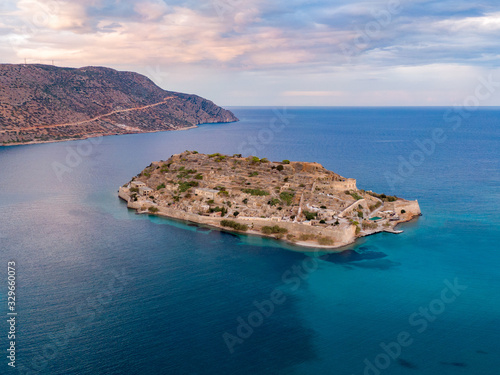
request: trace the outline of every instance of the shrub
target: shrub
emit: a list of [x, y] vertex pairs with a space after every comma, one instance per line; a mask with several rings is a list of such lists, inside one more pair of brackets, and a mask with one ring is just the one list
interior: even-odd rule
[[319, 221], [320, 224], [326, 224], [326, 221], [322, 219], [322, 220]]
[[374, 229], [378, 227], [378, 224], [373, 222], [367, 222], [369, 221], [363, 223], [364, 227], [370, 229]]
[[401, 211], [401, 214], [407, 213], [406, 212], [403, 208]]
[[337, 219], [335, 223], [333, 224], [336, 226], [340, 224], [339, 220]]
[[262, 158], [261, 160], [260, 158], [260, 163], [269, 163], [269, 160], [266, 158]]
[[361, 230], [359, 226], [357, 224], [356, 226], [355, 233], [356, 235], [360, 233]]
[[130, 192], [135, 193], [137, 193], [139, 189], [135, 187], [131, 187], [130, 190]]
[[152, 206], [148, 208], [148, 211], [152, 213], [155, 213], [159, 211], [160, 210], [156, 207]]
[[310, 234], [302, 234], [299, 236], [299, 240], [302, 241], [306, 241], [314, 239], [314, 235]]
[[254, 156], [250, 156], [246, 159], [252, 164], [255, 164], [260, 163], [260, 159], [258, 157]]
[[210, 213], [217, 212], [221, 212], [221, 216], [225, 216], [227, 212], [227, 210], [224, 206], [222, 207], [216, 206], [218, 207], [212, 208], [210, 208], [209, 211]]
[[317, 217], [317, 213], [313, 212], [305, 211], [304, 209], [303, 213], [307, 221], [308, 220], [312, 220], [316, 218]]
[[327, 209], [327, 207], [323, 205], [319, 207], [322, 209]]
[[165, 184], [163, 183], [159, 185], [156, 187], [156, 190], [161, 190], [159, 189], [165, 188]]
[[223, 220], [219, 223], [224, 227], [228, 227], [239, 231], [247, 231], [248, 229], [248, 225], [238, 223], [234, 221], [230, 220]]
[[282, 192], [281, 194], [280, 192], [280, 197], [283, 202], [285, 202], [289, 207], [292, 203], [292, 201], [295, 195], [295, 193], [289, 192]]
[[198, 173], [194, 178], [198, 180], [202, 180], [203, 179], [203, 175], [200, 173]]
[[239, 213], [238, 211], [234, 211], [233, 214], [234, 217], [236, 217], [240, 214]]
[[350, 192], [349, 195], [351, 195], [355, 200], [359, 200], [364, 198], [355, 192]]
[[283, 165], [279, 164], [281, 165], [279, 165], [275, 168], [279, 171], [283, 171], [284, 169]]
[[249, 203], [248, 202], [248, 200], [246, 197], [245, 200], [244, 198], [242, 202], [245, 204]]
[[178, 182], [179, 186], [179, 192], [184, 192], [188, 190], [192, 187], [195, 187], [199, 185], [198, 182], [194, 181], [184, 181], [182, 182]]
[[261, 228], [262, 233], [267, 234], [283, 234], [288, 232], [289, 231], [285, 228], [280, 227], [277, 225], [273, 226], [265, 226]]
[[269, 195], [269, 192], [265, 191], [266, 190], [256, 189], [242, 189], [242, 192], [255, 196], [264, 196]]
[[274, 198], [269, 201], [268, 202], [269, 205], [273, 206], [278, 204], [282, 201], [278, 200], [280, 199]]
[[381, 206], [383, 204], [379, 201], [373, 205], [370, 205], [369, 208], [370, 211], [373, 211]]
[[362, 211], [358, 211], [357, 215], [359, 218], [363, 218], [363, 212]]
[[332, 238], [328, 237], [318, 237], [317, 241], [318, 243], [319, 244], [325, 246], [333, 245], [334, 244], [334, 240]]
[[284, 164], [290, 164], [290, 161], [286, 159], [285, 159], [281, 162]]
[[214, 200], [212, 199], [210, 199], [206, 201], [208, 202], [206, 203], [210, 204], [214, 204]]
[[255, 171], [250, 173], [249, 172], [249, 177], [253, 177], [259, 175], [259, 173]]

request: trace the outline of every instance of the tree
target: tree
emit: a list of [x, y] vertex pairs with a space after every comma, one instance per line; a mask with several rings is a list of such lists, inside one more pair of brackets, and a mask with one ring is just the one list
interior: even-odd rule
[[283, 165], [279, 164], [281, 165], [279, 165], [275, 168], [279, 171], [283, 171], [284, 169]]

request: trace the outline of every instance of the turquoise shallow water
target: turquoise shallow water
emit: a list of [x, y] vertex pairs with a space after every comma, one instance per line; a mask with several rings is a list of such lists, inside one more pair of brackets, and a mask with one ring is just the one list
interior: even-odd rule
[[[7, 261], [13, 259], [18, 263], [18, 368], [41, 374], [319, 374], [498, 374], [500, 363], [500, 282], [499, 221], [500, 150], [499, 109], [486, 109], [475, 112], [457, 128], [443, 118], [447, 108], [287, 108], [234, 108], [240, 123], [207, 125], [188, 131], [109, 137], [95, 140], [0, 148], [0, 262], [4, 281]], [[323, 255], [317, 260], [296, 250], [290, 251], [274, 241], [231, 235], [161, 218], [134, 215], [116, 196], [117, 188], [150, 163], [187, 149], [208, 152], [256, 154], [276, 160], [286, 159], [316, 161], [344, 176], [357, 178], [359, 187], [419, 200], [424, 216], [401, 227], [403, 235], [379, 234], [364, 239], [341, 254]], [[2, 311], [6, 311], [6, 282], [0, 282]], [[0, 363], [1, 373], [15, 373], [4, 362]], [[0, 334], [0, 346], [7, 348], [6, 334]], [[232, 354], [223, 338], [232, 337]], [[405, 345], [391, 344], [400, 338]], [[267, 304], [273, 297], [280, 303]]]

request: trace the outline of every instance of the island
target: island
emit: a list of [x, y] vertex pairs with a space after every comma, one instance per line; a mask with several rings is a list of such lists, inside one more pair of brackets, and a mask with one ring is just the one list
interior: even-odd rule
[[163, 90], [146, 77], [134, 72], [119, 71], [104, 67], [67, 68], [38, 64], [0, 64], [0, 146], [75, 140], [101, 136], [190, 129], [200, 124], [213, 123], [234, 122], [238, 120], [233, 113], [216, 105], [212, 102], [199, 96]]
[[285, 160], [276, 162], [254, 156], [244, 157], [239, 153], [231, 156], [218, 153], [202, 154], [195, 151], [187, 151], [172, 156], [166, 161], [153, 162], [130, 181], [119, 188], [118, 196], [127, 202], [128, 207], [142, 213], [164, 216], [236, 232], [269, 237], [306, 247], [337, 248], [353, 243], [357, 238], [380, 232], [402, 233], [394, 228], [400, 223], [406, 222], [420, 215], [421, 211], [417, 200], [407, 200], [397, 197], [358, 189], [355, 179], [343, 177], [314, 162], [301, 162]]

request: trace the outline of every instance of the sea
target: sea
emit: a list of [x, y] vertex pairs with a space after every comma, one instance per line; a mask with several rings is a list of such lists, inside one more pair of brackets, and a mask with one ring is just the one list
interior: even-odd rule
[[[0, 148], [0, 314], [1, 374], [96, 375], [183, 374], [390, 375], [496, 375], [500, 373], [500, 108], [478, 108], [232, 107], [239, 123], [207, 124], [185, 131], [113, 136], [75, 141]], [[134, 214], [117, 195], [117, 190], [153, 161], [164, 160], [185, 150], [212, 153], [255, 155], [269, 159], [317, 162], [343, 176], [357, 179], [358, 188], [418, 200], [423, 216], [399, 227], [403, 234], [375, 234], [333, 253], [296, 247], [268, 239], [227, 233], [165, 218]], [[15, 307], [8, 311], [9, 261], [15, 278]], [[12, 324], [16, 338], [8, 339]]]

